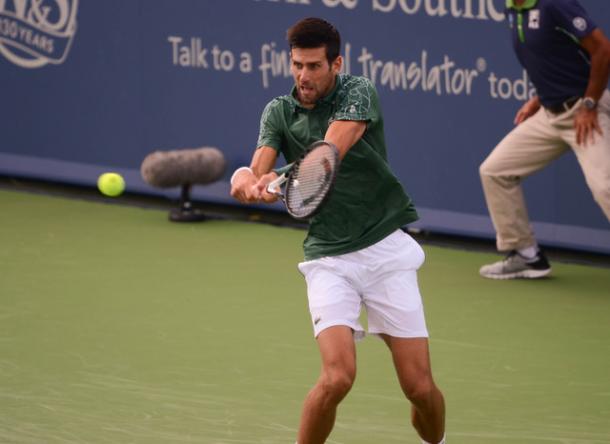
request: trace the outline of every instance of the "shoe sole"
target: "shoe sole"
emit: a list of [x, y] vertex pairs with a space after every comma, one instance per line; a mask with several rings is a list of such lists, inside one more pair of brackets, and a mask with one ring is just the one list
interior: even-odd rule
[[523, 270], [518, 272], [505, 274], [486, 274], [480, 273], [481, 276], [486, 278], [499, 280], [518, 279], [537, 279], [542, 278], [550, 274], [552, 269], [550, 267], [549, 269], [539, 270], [532, 270], [534, 269], [527, 270]]

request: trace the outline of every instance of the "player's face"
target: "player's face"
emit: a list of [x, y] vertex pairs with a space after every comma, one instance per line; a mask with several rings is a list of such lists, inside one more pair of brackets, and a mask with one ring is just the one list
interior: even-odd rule
[[292, 48], [291, 53], [291, 70], [297, 90], [298, 98], [301, 104], [307, 108], [311, 108], [315, 105], [316, 101], [330, 93], [335, 83], [335, 77], [340, 72], [342, 61], [340, 55], [330, 65], [326, 57], [326, 49], [324, 46], [317, 48]]

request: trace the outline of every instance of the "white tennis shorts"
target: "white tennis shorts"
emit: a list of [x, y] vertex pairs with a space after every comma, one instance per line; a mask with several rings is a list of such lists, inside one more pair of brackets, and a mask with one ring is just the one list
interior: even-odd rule
[[297, 266], [306, 279], [310, 312], [315, 336], [325, 329], [337, 325], [348, 326], [353, 330], [355, 339], [361, 339], [366, 333], [359, 320], [362, 307], [366, 309], [368, 321], [368, 333], [373, 334], [384, 333], [391, 336], [405, 338], [428, 337], [422, 301], [417, 282], [417, 269], [423, 264], [425, 256], [423, 250], [413, 238], [401, 230], [397, 230], [376, 244], [360, 250], [342, 255], [326, 257], [301, 263]]

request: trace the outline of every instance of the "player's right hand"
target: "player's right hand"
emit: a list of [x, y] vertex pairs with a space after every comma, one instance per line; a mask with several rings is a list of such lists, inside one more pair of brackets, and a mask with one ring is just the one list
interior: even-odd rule
[[230, 193], [232, 197], [242, 203], [254, 203], [260, 201], [260, 194], [255, 186], [258, 180], [256, 176], [251, 171], [243, 170], [238, 173], [233, 182]]

